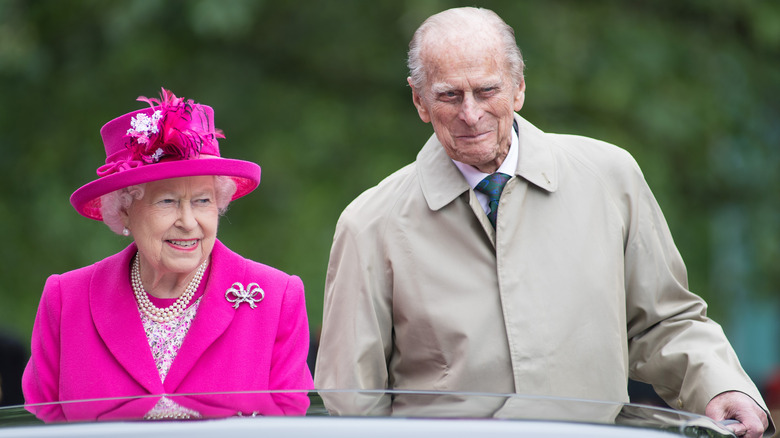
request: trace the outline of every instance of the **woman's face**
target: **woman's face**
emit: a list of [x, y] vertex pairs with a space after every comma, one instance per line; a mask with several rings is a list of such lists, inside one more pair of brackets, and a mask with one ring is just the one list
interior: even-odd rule
[[195, 271], [201, 263], [209, 257], [215, 243], [219, 216], [215, 198], [215, 178], [211, 176], [196, 176], [169, 179], [147, 183], [143, 197], [134, 201], [123, 216], [123, 221], [132, 234], [146, 268], [151, 268], [157, 277], [168, 274], [180, 274], [186, 276]]

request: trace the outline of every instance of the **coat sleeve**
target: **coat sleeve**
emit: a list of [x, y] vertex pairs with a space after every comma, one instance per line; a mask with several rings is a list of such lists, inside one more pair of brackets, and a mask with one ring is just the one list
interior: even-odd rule
[[31, 357], [24, 372], [22, 380], [22, 386], [27, 409], [45, 422], [65, 421], [63, 409], [58, 405], [35, 405], [43, 403], [59, 402], [60, 338], [60, 333], [62, 309], [62, 295], [59, 275], [53, 275], [47, 279], [37, 313], [33, 328], [31, 344]]
[[736, 390], [748, 394], [766, 411], [766, 407], [755, 385], [743, 370], [734, 351], [720, 326], [706, 316], [707, 305], [701, 298], [688, 290], [687, 273], [682, 258], [675, 245], [660, 208], [635, 163], [633, 173], [624, 187], [628, 188], [627, 225], [625, 253], [625, 277], [630, 373], [631, 378], [652, 384], [659, 395], [672, 407], [703, 414], [707, 403], [721, 392]]
[[[342, 215], [337, 226], [331, 251], [325, 288], [323, 324], [315, 372], [315, 386], [320, 390], [337, 389], [384, 389], [389, 387], [388, 374], [388, 364], [392, 350], [392, 288], [389, 263], [385, 260], [378, 242], [380, 233], [372, 232], [360, 233], [361, 225], [350, 220], [352, 209], [348, 208]], [[332, 413], [343, 415], [384, 415], [390, 412], [390, 399], [382, 394], [321, 393], [327, 407]]]
[[[309, 332], [305, 301], [303, 284], [300, 278], [296, 276], [290, 276], [280, 310], [279, 325], [274, 344], [273, 355], [271, 364], [269, 390], [307, 390], [313, 387], [311, 374], [307, 364], [307, 358], [309, 346]], [[276, 404], [288, 415], [304, 415], [309, 405], [309, 399], [305, 392], [273, 393], [272, 396]]]

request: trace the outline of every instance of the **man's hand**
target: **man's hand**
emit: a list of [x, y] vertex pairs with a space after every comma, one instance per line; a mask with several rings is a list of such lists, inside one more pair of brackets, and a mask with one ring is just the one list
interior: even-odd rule
[[740, 422], [724, 426], [733, 431], [738, 437], [757, 438], [761, 437], [769, 425], [767, 415], [759, 405], [749, 396], [739, 391], [727, 391], [716, 396], [706, 405], [705, 414], [714, 420], [719, 422], [724, 420], [733, 419]]

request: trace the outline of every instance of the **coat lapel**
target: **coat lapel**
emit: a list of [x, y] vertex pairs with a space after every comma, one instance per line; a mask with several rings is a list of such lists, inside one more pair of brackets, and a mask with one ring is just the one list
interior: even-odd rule
[[235, 314], [235, 310], [225, 298], [225, 293], [232, 283], [243, 278], [246, 270], [246, 265], [243, 260], [224, 246], [221, 242], [217, 241], [212, 252], [210, 273], [203, 296], [196, 315], [166, 378], [164, 385], [167, 393], [174, 393], [184, 379], [203, 354], [225, 331], [230, 325]]
[[159, 374], [153, 359], [134, 296], [131, 289], [129, 267], [131, 259], [137, 250], [134, 243], [121, 252], [99, 263], [89, 286], [90, 311], [97, 330], [110, 352], [124, 369], [151, 394], [161, 394], [163, 389]]

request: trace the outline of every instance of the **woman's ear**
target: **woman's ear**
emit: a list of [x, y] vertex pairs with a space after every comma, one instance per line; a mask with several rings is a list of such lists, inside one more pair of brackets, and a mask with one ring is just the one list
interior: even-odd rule
[[119, 211], [119, 215], [122, 223], [125, 228], [129, 228], [130, 222], [129, 214], [127, 208], [121, 208]]

